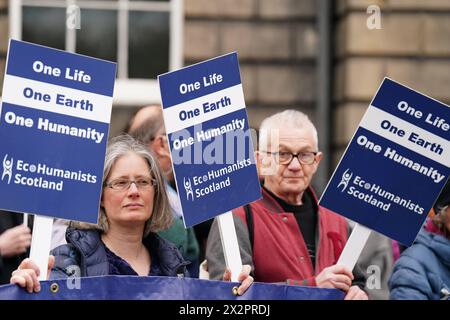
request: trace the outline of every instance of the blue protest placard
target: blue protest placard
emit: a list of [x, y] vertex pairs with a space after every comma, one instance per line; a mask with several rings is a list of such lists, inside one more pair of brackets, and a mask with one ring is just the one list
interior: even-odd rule
[[240, 206], [261, 198], [261, 192], [254, 157], [239, 69], [237, 54], [232, 53], [158, 76], [162, 99], [164, 119], [172, 157], [176, 182], [183, 211], [185, 226], [191, 226]]
[[104, 159], [108, 135], [116, 67], [115, 63], [66, 52], [21, 41], [11, 40], [9, 46], [0, 113], [0, 160], [2, 164], [2, 174], [0, 182], [0, 208], [11, 211], [31, 213], [46, 216], [96, 223], [101, 194]]
[[372, 101], [320, 200], [321, 205], [381, 233], [406, 245], [412, 244], [437, 197], [449, 177], [450, 169], [450, 108], [446, 105], [389, 79], [385, 78]]

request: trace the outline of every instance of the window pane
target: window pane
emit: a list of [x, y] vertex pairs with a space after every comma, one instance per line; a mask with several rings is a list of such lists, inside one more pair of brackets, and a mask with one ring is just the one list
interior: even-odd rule
[[109, 10], [95, 10], [81, 9], [81, 20], [80, 29], [77, 30], [77, 40], [76, 49], [77, 53], [83, 54], [116, 62], [117, 60], [117, 11]]
[[153, 12], [144, 12], [130, 11], [129, 18], [129, 43], [128, 74], [129, 78], [148, 78], [155, 79], [159, 74], [167, 72], [169, 67], [169, 13]]
[[23, 9], [22, 36], [22, 40], [59, 49], [64, 50], [65, 48], [65, 9], [59, 8], [35, 7], [28, 7], [24, 6]]

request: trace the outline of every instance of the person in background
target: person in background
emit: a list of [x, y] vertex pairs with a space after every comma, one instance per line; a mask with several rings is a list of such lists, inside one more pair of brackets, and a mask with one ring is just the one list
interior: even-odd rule
[[392, 273], [394, 261], [393, 244], [391, 239], [375, 231], [372, 231], [362, 252], [357, 262], [357, 267], [361, 269], [365, 274], [367, 278], [366, 284], [364, 290], [368, 295], [370, 300], [389, 300], [389, 292], [388, 281]]
[[11, 272], [15, 270], [23, 259], [27, 256], [28, 250], [31, 244], [31, 229], [23, 224], [23, 214], [4, 211], [0, 211], [0, 285], [9, 283], [9, 280], [11, 276]]
[[[366, 293], [352, 283], [354, 276], [350, 269], [335, 264], [345, 245], [348, 235], [348, 225], [345, 219], [319, 206], [317, 198], [310, 185], [313, 177], [323, 156], [318, 149], [317, 131], [306, 115], [296, 110], [287, 110], [269, 117], [262, 122], [259, 132], [259, 149], [256, 153], [256, 159], [259, 164], [260, 174], [264, 179], [262, 191], [263, 198], [233, 211], [234, 221], [243, 263], [251, 265], [254, 273], [255, 281], [264, 282], [278, 282], [314, 286], [322, 288], [337, 288], [346, 292], [345, 299], [367, 299]], [[212, 279], [220, 279], [220, 269], [224, 268], [225, 263], [217, 221], [212, 224], [207, 243], [206, 256], [208, 271]]]
[[184, 226], [181, 206], [176, 189], [169, 146], [166, 138], [164, 122], [162, 112], [162, 107], [159, 105], [150, 105], [139, 109], [131, 120], [127, 129], [129, 134], [145, 145], [150, 150], [154, 153], [157, 160], [163, 172], [165, 180], [165, 184], [174, 219], [170, 227], [166, 230], [159, 232], [160, 236], [176, 245], [179, 249], [186, 260], [192, 262], [187, 266], [190, 277], [198, 278], [199, 272], [199, 245], [193, 228], [185, 228]]
[[[67, 244], [60, 246], [53, 250], [48, 262], [48, 270], [40, 270], [32, 260], [26, 258], [13, 273], [10, 282], [26, 288], [30, 292], [40, 292], [39, 273], [48, 271], [48, 279], [66, 278], [73, 275], [74, 266], [78, 266], [80, 277], [110, 275], [156, 276], [172, 276], [185, 275], [187, 263], [174, 245], [157, 235], [158, 232], [168, 227], [173, 219], [168, 200], [163, 176], [155, 159], [144, 146], [129, 136], [119, 136], [111, 141], [107, 149], [103, 177], [103, 186], [98, 225], [72, 222], [66, 233]], [[254, 280], [249, 276], [250, 266], [244, 266], [243, 271], [238, 277], [242, 282], [237, 293], [242, 294]], [[224, 279], [230, 279], [230, 272], [225, 270]]]
[[395, 264], [389, 283], [390, 293], [390, 299], [397, 300], [450, 300], [450, 186], [450, 180], [449, 180], [437, 200], [434, 207], [435, 214], [432, 218], [428, 218], [413, 244], [403, 252]]

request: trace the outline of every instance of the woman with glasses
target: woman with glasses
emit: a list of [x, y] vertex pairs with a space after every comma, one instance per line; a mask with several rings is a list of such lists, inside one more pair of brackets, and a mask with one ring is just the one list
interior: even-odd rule
[[[79, 276], [124, 275], [147, 276], [176, 276], [185, 273], [188, 262], [184, 261], [176, 246], [160, 237], [155, 233], [165, 229], [170, 225], [172, 217], [161, 172], [153, 157], [145, 147], [129, 136], [119, 136], [111, 141], [107, 149], [103, 177], [103, 185], [98, 224], [72, 223], [66, 233], [67, 244], [58, 247], [53, 250], [49, 260], [49, 280], [74, 276], [73, 272], [79, 270]], [[29, 258], [22, 262], [17, 270], [12, 273], [11, 282], [26, 288], [30, 292], [41, 290], [38, 279], [39, 269]], [[241, 295], [254, 280], [249, 276], [250, 266], [245, 266], [239, 278], [243, 281], [238, 291]], [[229, 272], [225, 272], [224, 281], [231, 278]]]

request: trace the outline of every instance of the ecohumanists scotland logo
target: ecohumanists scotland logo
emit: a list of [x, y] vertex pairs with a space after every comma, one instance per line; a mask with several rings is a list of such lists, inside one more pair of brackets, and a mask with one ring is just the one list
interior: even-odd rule
[[8, 155], [9, 154], [6, 154], [3, 160], [3, 166], [2, 181], [6, 178], [4, 177], [8, 177], [8, 183], [9, 185], [11, 180], [12, 174], [13, 160], [12, 156], [9, 160], [7, 159]]
[[349, 172], [349, 169], [346, 169], [346, 170], [343, 174], [340, 182], [337, 187], [338, 188], [340, 188], [342, 185], [343, 189], [342, 188], [341, 192], [344, 192], [348, 186], [348, 184], [350, 181], [353, 175], [353, 173]]
[[192, 187], [191, 181], [188, 177], [187, 181], [185, 176], [183, 179], [185, 191], [186, 193], [187, 200], [189, 200], [189, 197], [191, 197], [191, 200], [194, 201], [194, 195]]

